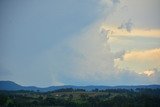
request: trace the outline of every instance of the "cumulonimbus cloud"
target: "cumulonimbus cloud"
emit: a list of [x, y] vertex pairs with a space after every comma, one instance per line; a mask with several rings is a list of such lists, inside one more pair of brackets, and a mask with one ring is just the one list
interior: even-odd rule
[[[66, 84], [65, 78], [71, 83], [69, 84], [73, 84], [80, 85], [78, 84], [85, 85], [91, 84], [104, 85], [108, 85], [135, 84], [141, 84], [158, 83], [160, 82], [158, 78], [160, 77], [155, 75], [159, 73], [160, 72], [154, 72], [154, 76], [150, 77], [143, 73], [141, 75], [140, 73], [126, 67], [118, 67], [120, 66], [115, 64], [117, 64], [116, 60], [121, 61], [125, 61], [126, 59], [127, 52], [122, 50], [122, 51], [114, 53], [111, 52], [109, 41], [109, 35], [111, 34], [112, 30], [104, 28], [103, 30], [102, 23], [106, 23], [103, 20], [98, 21], [88, 27], [78, 35], [74, 37], [65, 44], [67, 46], [74, 52], [74, 56], [71, 57], [70, 62], [73, 66], [70, 68], [65, 72], [60, 73], [58, 72], [54, 72], [58, 80], [63, 83]], [[133, 24], [130, 19], [119, 28], [120, 29], [125, 29], [129, 32], [132, 30]], [[110, 1], [112, 4], [112, 8], [114, 7], [112, 1]], [[115, 9], [110, 9], [113, 10]]]

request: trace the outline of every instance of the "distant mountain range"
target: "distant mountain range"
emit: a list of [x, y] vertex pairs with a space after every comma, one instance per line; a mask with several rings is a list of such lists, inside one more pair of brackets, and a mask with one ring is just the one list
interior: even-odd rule
[[103, 90], [108, 89], [129, 89], [144, 88], [156, 89], [159, 88], [160, 90], [160, 85], [144, 85], [128, 86], [92, 86], [94, 85], [88, 86], [75, 86], [71, 85], [57, 86], [52, 86], [44, 88], [41, 88], [33, 86], [22, 86], [15, 83], [11, 81], [0, 81], [0, 90], [9, 90], [13, 91], [20, 90], [29, 90], [36, 91], [38, 90], [42, 92], [53, 91], [58, 89], [67, 88], [80, 89], [84, 89], [88, 91], [95, 89]]

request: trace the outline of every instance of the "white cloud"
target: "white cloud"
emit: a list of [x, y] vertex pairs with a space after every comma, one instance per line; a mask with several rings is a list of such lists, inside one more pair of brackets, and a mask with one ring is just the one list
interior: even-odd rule
[[151, 76], [155, 73], [154, 70], [147, 70], [141, 73], [138, 74], [143, 74], [149, 76]]

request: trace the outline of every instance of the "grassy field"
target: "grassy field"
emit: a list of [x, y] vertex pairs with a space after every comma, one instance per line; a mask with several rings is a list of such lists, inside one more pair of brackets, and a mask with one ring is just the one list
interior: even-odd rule
[[84, 91], [86, 90], [81, 91], [77, 91], [68, 89], [62, 89], [64, 90], [60, 90], [49, 92], [39, 92], [37, 89], [37, 92], [29, 91], [22, 91], [24, 90], [18, 91], [0, 91], [0, 107], [160, 107], [160, 89], [142, 89], [132, 90], [118, 89], [102, 90]]

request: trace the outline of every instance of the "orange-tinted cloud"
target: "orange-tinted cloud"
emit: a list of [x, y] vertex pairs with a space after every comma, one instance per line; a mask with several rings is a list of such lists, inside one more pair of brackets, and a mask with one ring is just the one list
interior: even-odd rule
[[[116, 60], [116, 66], [117, 66], [122, 69], [126, 68], [129, 69], [140, 72], [143, 72], [149, 69], [160, 68], [160, 48], [156, 48], [158, 49], [154, 49], [142, 51], [133, 51], [125, 53], [124, 57], [123, 55], [123, 60]], [[147, 72], [146, 72], [147, 74], [149, 73]]]

